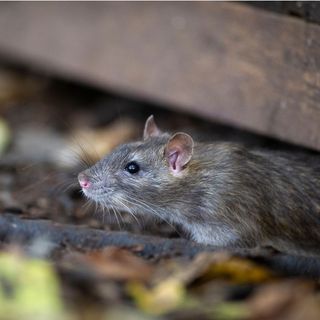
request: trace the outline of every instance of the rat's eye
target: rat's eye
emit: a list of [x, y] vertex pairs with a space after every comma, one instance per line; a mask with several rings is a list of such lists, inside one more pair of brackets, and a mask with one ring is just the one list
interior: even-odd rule
[[133, 161], [131, 162], [130, 162], [126, 165], [125, 170], [129, 172], [130, 174], [134, 174], [138, 172], [140, 169], [139, 165], [135, 162]]

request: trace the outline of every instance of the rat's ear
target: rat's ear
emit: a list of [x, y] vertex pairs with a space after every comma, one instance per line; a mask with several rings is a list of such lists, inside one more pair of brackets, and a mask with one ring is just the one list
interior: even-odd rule
[[188, 163], [192, 157], [194, 144], [193, 140], [191, 136], [185, 133], [180, 132], [173, 135], [168, 142], [165, 148], [165, 156], [170, 167], [173, 172], [177, 173], [181, 172]]
[[162, 133], [161, 132], [157, 126], [155, 122], [154, 117], [152, 114], [151, 117], [150, 115], [146, 121], [144, 129], [143, 138], [145, 140], [149, 138], [149, 137], [153, 137], [158, 136]]

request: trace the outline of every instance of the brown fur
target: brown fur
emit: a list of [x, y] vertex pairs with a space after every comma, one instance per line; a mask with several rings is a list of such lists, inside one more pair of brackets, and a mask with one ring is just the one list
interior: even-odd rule
[[[320, 158], [304, 158], [276, 152], [248, 149], [240, 145], [230, 143], [194, 144], [192, 157], [178, 175], [172, 173], [165, 155], [165, 149], [171, 135], [158, 133], [160, 135], [153, 135], [140, 142], [124, 144], [83, 173], [92, 181], [91, 187], [83, 192], [90, 198], [109, 208], [128, 211], [134, 214], [150, 214], [174, 224], [180, 224], [195, 241], [226, 247], [245, 247], [270, 246], [282, 252], [305, 255], [320, 255]], [[125, 170], [126, 163], [135, 160], [142, 169], [134, 176]]]

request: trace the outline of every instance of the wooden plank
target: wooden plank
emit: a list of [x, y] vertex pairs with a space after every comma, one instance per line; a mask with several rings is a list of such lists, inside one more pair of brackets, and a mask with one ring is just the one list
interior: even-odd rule
[[237, 3], [178, 2], [118, 3], [113, 2], [75, 3], [53, 3], [7, 2], [0, 4], [0, 52], [5, 55], [50, 71], [109, 89], [123, 92], [155, 101], [167, 103], [174, 108], [186, 110], [204, 117], [229, 123], [320, 150], [320, 105], [320, 26]]
[[320, 3], [317, 1], [248, 1], [246, 4], [255, 6], [266, 10], [296, 17], [312, 23], [320, 24]]

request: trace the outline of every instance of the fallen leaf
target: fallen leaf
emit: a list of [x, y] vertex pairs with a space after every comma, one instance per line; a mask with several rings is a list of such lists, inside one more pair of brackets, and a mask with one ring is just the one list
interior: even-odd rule
[[130, 282], [127, 287], [127, 290], [130, 296], [132, 296], [137, 305], [139, 309], [147, 313], [155, 315], [159, 315], [167, 313], [176, 309], [185, 301], [186, 295], [185, 289], [182, 283], [178, 280], [171, 277], [151, 288], [148, 288], [141, 283], [135, 282]]
[[[251, 312], [253, 318], [258, 319], [272, 318], [273, 319], [284, 319], [286, 314], [290, 313], [290, 310], [296, 307], [297, 302], [301, 305], [305, 298], [310, 296], [314, 289], [314, 284], [309, 281], [296, 279], [298, 280], [287, 280], [279, 282], [267, 284], [257, 289], [255, 294], [246, 302]], [[319, 317], [320, 319], [320, 312]]]
[[[70, 139], [70, 143], [69, 150], [77, 150], [78, 155], [85, 153], [83, 156], [96, 161], [108, 153], [117, 146], [124, 143], [129, 141], [137, 136], [140, 128], [138, 124], [134, 121], [130, 119], [121, 118], [121, 120], [117, 120], [112, 123], [104, 128], [99, 129], [87, 128], [79, 130], [73, 132]], [[78, 142], [74, 142], [74, 137], [76, 137], [78, 141], [81, 141], [81, 147]]]
[[33, 96], [38, 93], [46, 87], [47, 81], [43, 78], [39, 78], [35, 76], [12, 71], [12, 70], [1, 68], [0, 71], [0, 106], [1, 108], [5, 107], [8, 108], [10, 104]]
[[211, 253], [207, 252], [198, 254], [190, 263], [186, 264], [183, 262], [172, 273], [171, 276], [177, 279], [186, 285], [191, 283], [196, 280], [199, 280], [204, 282], [216, 279], [226, 279], [238, 284], [247, 283], [258, 283], [273, 279], [274, 277], [272, 273], [267, 269], [247, 259], [232, 256], [229, 252], [215, 252]]
[[127, 281], [131, 280], [142, 281], [147, 281], [150, 277], [152, 275], [153, 269], [151, 265], [141, 258], [137, 257], [128, 250], [123, 249], [116, 247], [109, 247], [105, 249], [84, 254], [80, 254], [80, 253], [69, 256], [74, 265], [81, 265], [82, 268], [92, 269], [100, 277], [108, 279]]
[[60, 298], [60, 290], [58, 280], [55, 272], [51, 265], [46, 261], [35, 259], [27, 259], [20, 255], [9, 253], [0, 253], [0, 308], [2, 316], [6, 315], [7, 319], [65, 319], [63, 312], [62, 302]]
[[266, 268], [255, 263], [247, 259], [236, 257], [230, 256], [229, 254], [219, 253], [213, 253], [212, 256], [212, 262], [206, 269], [201, 276], [201, 280], [206, 281], [217, 278], [222, 278], [227, 279], [235, 283], [260, 283], [274, 278], [273, 274]]

